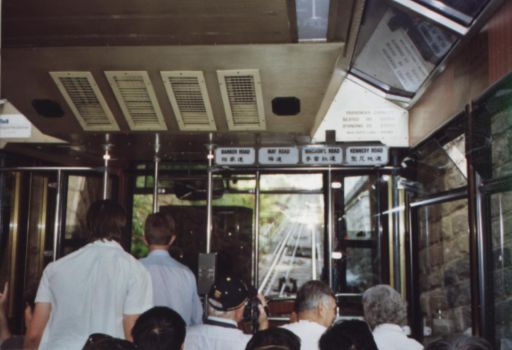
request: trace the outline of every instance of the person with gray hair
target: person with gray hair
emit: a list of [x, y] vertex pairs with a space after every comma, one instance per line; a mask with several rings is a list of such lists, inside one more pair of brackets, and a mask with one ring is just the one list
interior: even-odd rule
[[415, 340], [407, 337], [400, 326], [403, 325], [406, 319], [406, 306], [405, 302], [397, 291], [388, 285], [377, 285], [365, 291], [362, 298], [364, 313], [366, 319], [373, 331], [374, 339], [379, 350], [420, 350], [424, 347]]
[[491, 344], [486, 340], [482, 338], [473, 336], [459, 335], [453, 336], [448, 336], [436, 341], [431, 343], [427, 346], [425, 350], [491, 350], [492, 348]]
[[321, 336], [332, 323], [336, 316], [336, 299], [330, 287], [321, 281], [313, 280], [305, 283], [298, 289], [295, 305], [295, 311], [297, 315], [297, 322], [287, 324], [281, 327], [291, 331], [297, 335], [301, 340], [301, 348], [311, 350], [319, 348], [318, 342]]

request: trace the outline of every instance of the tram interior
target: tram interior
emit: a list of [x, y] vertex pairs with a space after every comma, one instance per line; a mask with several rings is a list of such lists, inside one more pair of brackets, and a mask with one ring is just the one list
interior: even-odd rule
[[[131, 0], [73, 2], [2, 0], [0, 140], [0, 283], [9, 282], [11, 290], [7, 312], [12, 329], [22, 333], [23, 292], [37, 285], [45, 265], [83, 246], [84, 216], [89, 205], [100, 198], [112, 198], [126, 207], [131, 221], [122, 245], [138, 259], [148, 253], [142, 239], [145, 216], [158, 210], [172, 213], [176, 220], [179, 237], [169, 254], [190, 267], [200, 280], [201, 254], [216, 253], [218, 269], [241, 277], [270, 299], [271, 318], [276, 324], [288, 318], [297, 288], [308, 279], [326, 280], [336, 294], [341, 318], [362, 317], [361, 293], [380, 282], [394, 286], [408, 302], [408, 323], [412, 336], [426, 344], [447, 334], [475, 334], [489, 339], [496, 349], [512, 349], [512, 2], [508, 0], [284, 0], [154, 1], [150, 3]], [[343, 158], [307, 156], [317, 149], [339, 151]], [[296, 155], [296, 159], [270, 155], [281, 150]], [[222, 157], [222, 151], [234, 152], [241, 157]], [[361, 149], [370, 156], [354, 156]], [[371, 148], [385, 153], [372, 156]], [[254, 156], [246, 162], [245, 152]]]

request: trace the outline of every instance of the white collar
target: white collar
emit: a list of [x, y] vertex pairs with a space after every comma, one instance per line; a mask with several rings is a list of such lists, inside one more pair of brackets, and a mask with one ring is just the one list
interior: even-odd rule
[[238, 323], [231, 319], [223, 318], [212, 316], [208, 316], [208, 319], [219, 322], [231, 324], [236, 326], [237, 327], [238, 327]]

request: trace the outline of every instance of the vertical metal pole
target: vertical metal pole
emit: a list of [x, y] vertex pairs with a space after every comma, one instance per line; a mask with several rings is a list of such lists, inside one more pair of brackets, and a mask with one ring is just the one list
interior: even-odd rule
[[260, 228], [259, 224], [260, 204], [260, 172], [256, 170], [255, 199], [255, 224], [253, 242], [253, 286], [258, 289], [259, 275], [259, 238]]
[[334, 289], [333, 282], [333, 269], [332, 254], [333, 246], [332, 248], [333, 240], [333, 205], [332, 190], [331, 186], [332, 182], [332, 175], [331, 168], [329, 165], [328, 174], [328, 232], [328, 256], [326, 257], [328, 260], [328, 282], [330, 287]]
[[208, 151], [207, 160], [208, 158], [208, 170], [207, 168], [208, 175], [207, 198], [207, 207], [206, 240], [206, 252], [208, 255], [211, 251], [212, 222], [212, 193], [213, 189], [212, 188], [213, 184], [212, 179], [212, 169], [214, 154], [213, 156], [212, 132], [209, 135], [209, 144], [207, 145]]
[[400, 237], [400, 215], [399, 204], [398, 181], [398, 156], [395, 152], [393, 155], [393, 167], [391, 183], [392, 185], [392, 206], [391, 211], [393, 227], [393, 263], [393, 272], [394, 277], [393, 286], [397, 291], [401, 291], [401, 280]]
[[105, 152], [103, 156], [104, 161], [103, 178], [103, 188], [102, 199], [107, 199], [108, 197], [108, 167], [109, 161], [111, 158], [109, 153], [111, 146], [112, 145], [108, 142], [110, 137], [108, 133], [105, 136], [105, 143], [103, 147]]
[[154, 158], [154, 174], [153, 195], [153, 213], [156, 213], [158, 210], [158, 194], [159, 172], [159, 166], [160, 160], [159, 155], [160, 145], [159, 134], [155, 134], [155, 140], [154, 149], [155, 153]]
[[62, 181], [62, 170], [58, 169], [57, 172], [57, 182], [56, 191], [57, 189], [56, 197], [55, 212], [54, 225], [53, 248], [53, 255], [52, 257], [53, 261], [57, 260], [58, 251], [60, 246], [61, 220], [62, 213], [61, 212], [61, 203]]

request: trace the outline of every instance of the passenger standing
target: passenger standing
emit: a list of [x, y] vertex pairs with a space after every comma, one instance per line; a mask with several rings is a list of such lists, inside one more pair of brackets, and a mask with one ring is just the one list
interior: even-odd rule
[[301, 338], [301, 348], [311, 350], [319, 348], [318, 342], [321, 336], [332, 323], [336, 316], [336, 299], [330, 287], [321, 281], [313, 280], [305, 283], [298, 289], [295, 305], [295, 311], [297, 315], [297, 322], [287, 324], [282, 327], [291, 331]]
[[142, 264], [125, 251], [118, 242], [126, 223], [125, 211], [117, 204], [109, 200], [102, 200], [92, 204], [88, 211], [86, 219], [90, 243], [78, 250], [48, 265], [43, 272], [36, 298], [35, 311], [26, 335], [25, 347], [31, 349], [68, 350], [81, 349], [91, 333], [104, 333], [114, 337], [131, 339], [131, 330], [138, 316], [152, 306], [152, 289], [150, 276]]
[[415, 340], [407, 337], [400, 326], [406, 320], [406, 307], [405, 303], [398, 292], [388, 285], [377, 285], [370, 288], [363, 293], [362, 299], [365, 318], [373, 330], [373, 336], [379, 350], [422, 350], [423, 346]]
[[152, 280], [155, 306], [166, 306], [176, 311], [185, 321], [188, 326], [194, 325], [202, 323], [203, 309], [197, 291], [197, 286], [195, 277], [189, 268], [172, 258], [168, 252], [170, 247], [174, 242], [176, 238], [175, 223], [172, 217], [163, 213], [155, 213], [149, 215], [145, 221], [144, 234], [144, 240], [149, 247], [150, 252], [147, 257], [140, 260], [149, 272]]

